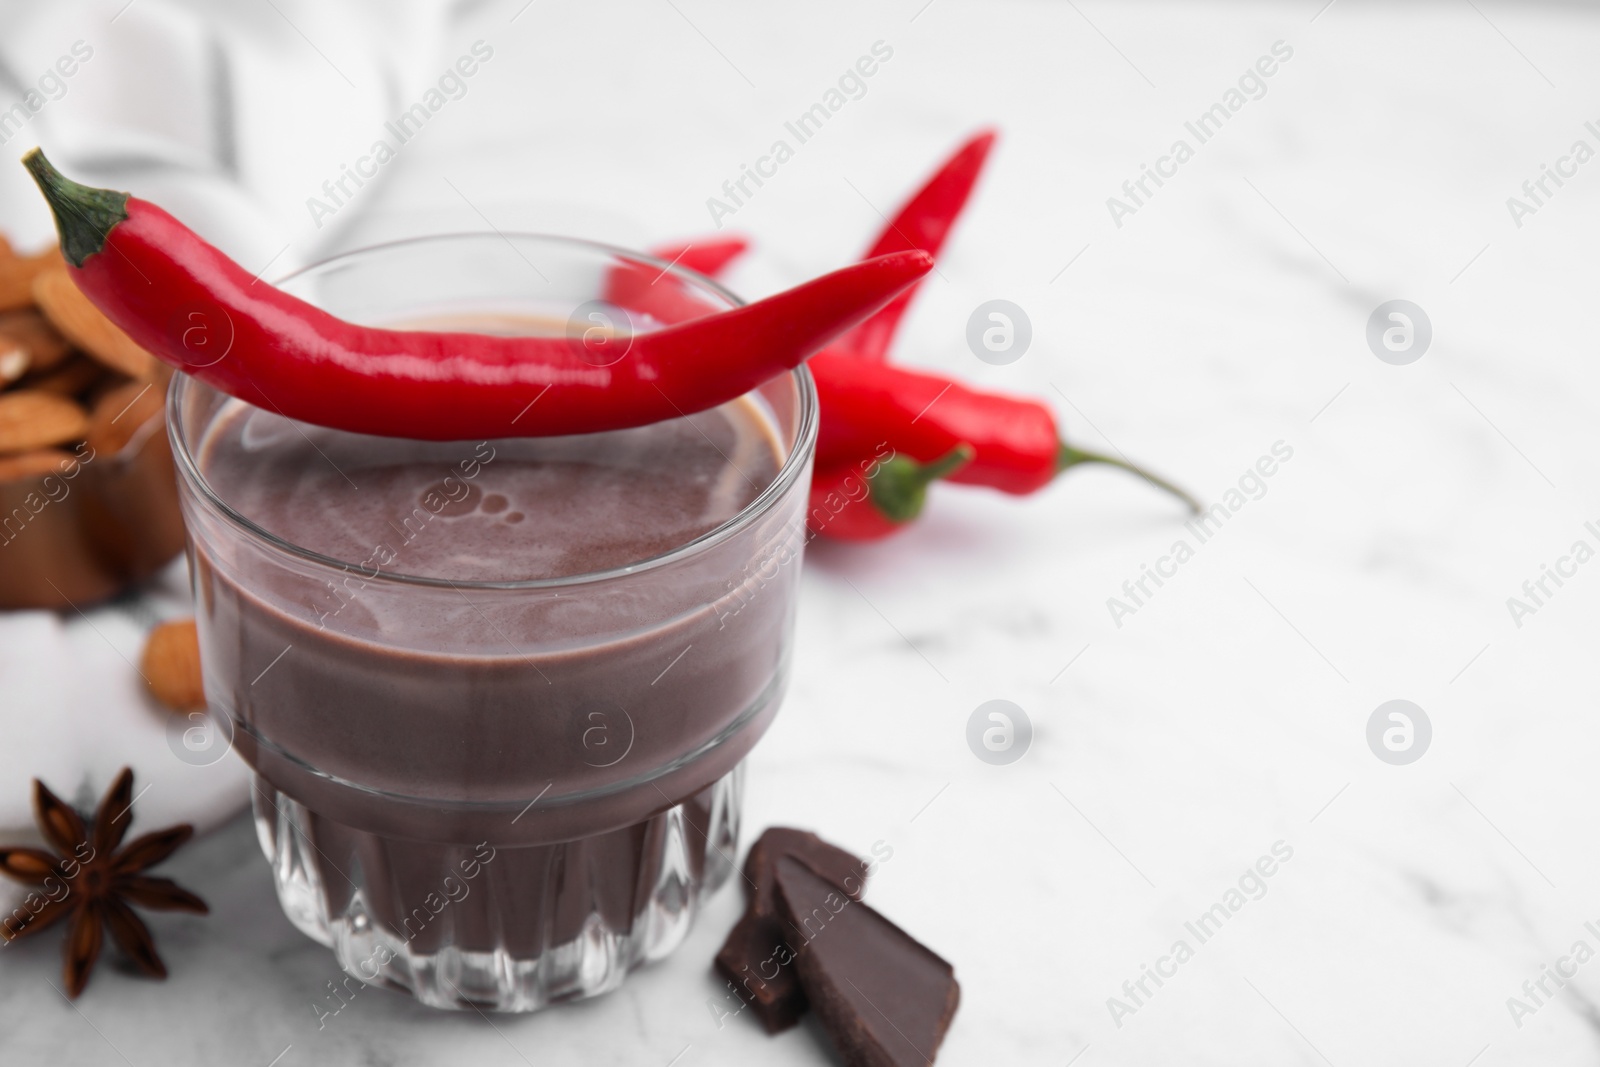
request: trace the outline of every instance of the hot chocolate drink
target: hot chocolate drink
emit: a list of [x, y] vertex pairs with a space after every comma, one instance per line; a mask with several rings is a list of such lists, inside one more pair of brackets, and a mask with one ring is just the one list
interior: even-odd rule
[[205, 425], [192, 444], [193, 472], [216, 501], [189, 516], [207, 697], [233, 723], [235, 748], [257, 769], [257, 820], [286, 911], [304, 930], [334, 946], [348, 972], [410, 990], [430, 1004], [520, 1009], [612, 988], [632, 965], [670, 950], [683, 936], [699, 895], [726, 878], [736, 842], [738, 765], [772, 718], [784, 683], [804, 493], [776, 500], [788, 441], [759, 393], [687, 418], [624, 431], [578, 437], [432, 443], [360, 436], [297, 423], [185, 382], [187, 417]]

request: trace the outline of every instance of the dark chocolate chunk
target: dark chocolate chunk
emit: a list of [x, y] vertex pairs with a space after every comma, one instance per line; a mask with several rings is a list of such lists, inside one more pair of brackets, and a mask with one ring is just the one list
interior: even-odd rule
[[776, 893], [788, 927], [790, 943], [797, 951], [794, 965], [807, 998], [845, 1067], [924, 1067], [932, 1063], [959, 1003], [959, 989], [952, 966], [865, 904], [853, 901], [794, 858], [780, 857], [775, 864]]
[[733, 929], [715, 959], [716, 970], [732, 986], [769, 1034], [776, 1034], [794, 1026], [806, 1009], [807, 1002], [794, 969], [794, 952], [788, 945], [779, 920], [747, 911]]
[[866, 864], [860, 859], [806, 831], [777, 827], [766, 830], [751, 848], [744, 867], [748, 910], [730, 933], [715, 961], [716, 970], [728, 981], [752, 1009], [768, 1033], [778, 1033], [794, 1025], [806, 1009], [806, 999], [794, 969], [794, 952], [789, 944], [776, 899], [774, 861], [785, 856], [799, 860], [819, 878], [857, 901], [865, 889]]
[[847, 851], [825, 842], [814, 833], [785, 827], [773, 827], [766, 830], [751, 847], [744, 866], [747, 899], [752, 909], [763, 915], [778, 915], [774, 892], [774, 866], [779, 857], [788, 856], [799, 860], [814, 873], [835, 886], [845, 890], [856, 901], [864, 894], [867, 864]]

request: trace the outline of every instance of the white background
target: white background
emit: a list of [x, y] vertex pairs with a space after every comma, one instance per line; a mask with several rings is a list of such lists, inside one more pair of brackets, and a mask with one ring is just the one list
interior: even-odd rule
[[[638, 246], [708, 230], [707, 201], [879, 39], [895, 56], [731, 221], [759, 247], [730, 283], [755, 296], [849, 260], [929, 168], [971, 130], [997, 123], [1003, 136], [975, 201], [904, 327], [897, 358], [1050, 401], [1074, 441], [1148, 461], [1213, 502], [1279, 440], [1295, 452], [1252, 501], [1135, 615], [1115, 626], [1105, 602], [1185, 534], [1175, 505], [1116, 472], [1079, 470], [1030, 500], [944, 488], [916, 529], [874, 547], [825, 546], [807, 558], [794, 688], [750, 765], [746, 828], [801, 824], [854, 849], [894, 847], [867, 899], [954, 963], [964, 996], [940, 1064], [1577, 1064], [1594, 1062], [1600, 963], [1516, 1027], [1506, 1003], [1600, 920], [1600, 869], [1593, 846], [1597, 562], [1516, 627], [1505, 602], [1600, 520], [1592, 296], [1600, 162], [1589, 163], [1518, 229], [1505, 200], [1590, 132], [1600, 23], [1579, 5], [1287, 3], [819, 3], [765, 9], [701, 1], [469, 4], [431, 43], [438, 71], [482, 37], [495, 56], [343, 216], [339, 245], [447, 228], [557, 229]], [[768, 1039], [747, 1019], [719, 1029], [705, 1003], [719, 994], [708, 961], [740, 906], [731, 889], [714, 902], [683, 949], [603, 1000], [523, 1019], [440, 1016], [373, 989], [317, 1030], [333, 959], [282, 919], [244, 822], [187, 849], [168, 871], [213, 902], [212, 918], [152, 921], [174, 977], [156, 985], [103, 968], [75, 1008], [60, 999], [53, 936], [0, 955], [0, 1047], [7, 1063], [480, 1064], [826, 1062], [815, 1030]], [[289, 33], [267, 12], [272, 48], [293, 73], [283, 127], [337, 120], [372, 38]], [[1294, 57], [1120, 230], [1104, 203], [1281, 39]], [[1119, 1029], [1106, 1004], [1281, 839], [1294, 858]], [[1033, 348], [1008, 367], [983, 365], [964, 346], [968, 313], [999, 296], [1032, 316]], [[1409, 367], [1380, 363], [1363, 336], [1372, 309], [1395, 297], [1417, 302], [1433, 321], [1432, 348]], [[966, 749], [967, 716], [994, 697], [1023, 706], [1036, 733], [1021, 762], [992, 768]], [[1387, 766], [1366, 745], [1367, 717], [1396, 697], [1426, 709], [1434, 741], [1416, 764]], [[287, 180], [264, 196], [256, 264], [289, 241], [288, 261], [318, 248], [302, 205], [315, 188]], [[281, 142], [300, 174], [331, 175], [380, 132], [365, 119], [324, 156]], [[120, 1], [78, 15], [114, 65]]]

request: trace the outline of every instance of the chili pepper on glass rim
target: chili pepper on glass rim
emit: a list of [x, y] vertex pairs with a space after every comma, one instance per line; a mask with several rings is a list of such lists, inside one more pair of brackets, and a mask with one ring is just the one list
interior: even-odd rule
[[[36, 148], [23, 159], [52, 207], [72, 278], [90, 300], [137, 343], [162, 360], [237, 398], [294, 419], [357, 433], [430, 440], [558, 435], [630, 428], [705, 410], [738, 397], [801, 361], [876, 311], [932, 268], [926, 252], [901, 252], [844, 268], [757, 303], [628, 338], [618, 358], [615, 338], [518, 337], [380, 329], [345, 322], [258, 280], [158, 206], [123, 193], [88, 187], [64, 178]], [[223, 315], [233, 335], [225, 355], [199, 365], [184, 345], [182, 325], [196, 306]], [[531, 402], [549, 388], [558, 393], [523, 420]]]

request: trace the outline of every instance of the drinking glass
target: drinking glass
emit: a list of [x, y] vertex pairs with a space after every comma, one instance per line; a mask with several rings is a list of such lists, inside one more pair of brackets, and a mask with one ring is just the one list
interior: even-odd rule
[[[804, 368], [771, 380], [739, 401], [766, 421], [782, 460], [776, 476], [735, 518], [668, 552], [607, 571], [519, 582], [408, 575], [402, 564], [333, 558], [292, 543], [232, 505], [230, 487], [207, 480], [221, 449], [269, 450], [303, 432], [295, 424], [260, 409], [246, 412], [263, 433], [221, 434], [243, 405], [184, 374], [174, 380], [167, 410], [186, 524], [206, 695], [214, 723], [255, 771], [254, 818], [284, 912], [301, 931], [332, 948], [344, 970], [362, 981], [407, 991], [431, 1007], [526, 1011], [615, 989], [631, 968], [669, 954], [684, 938], [700, 904], [729, 879], [737, 844], [743, 759], [771, 722], [785, 689], [817, 417], [816, 392]], [[522, 320], [613, 330], [618, 338], [739, 302], [713, 282], [651, 258], [580, 240], [489, 232], [410, 240], [343, 255], [290, 276], [282, 287], [341, 318], [369, 325]], [[648, 288], [655, 317], [620, 325], [626, 314], [606, 302], [620, 278]], [[495, 442], [447, 442], [427, 446], [460, 478]], [[223, 356], [228, 323], [210, 323]], [[559, 387], [538, 403], [559, 404]]]

